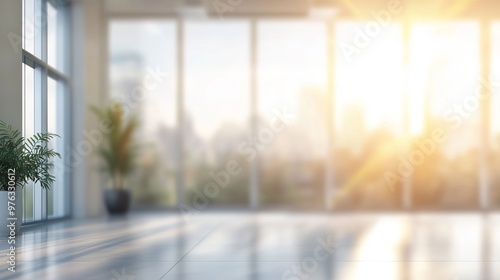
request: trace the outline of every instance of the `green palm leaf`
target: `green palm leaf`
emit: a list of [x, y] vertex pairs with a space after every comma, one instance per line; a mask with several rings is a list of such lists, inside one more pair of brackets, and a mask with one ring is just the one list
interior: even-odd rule
[[3, 174], [8, 172], [9, 169], [15, 169], [16, 177], [16, 187], [24, 187], [28, 181], [40, 182], [41, 187], [45, 189], [50, 189], [56, 178], [50, 173], [53, 167], [52, 159], [56, 157], [60, 158], [60, 154], [49, 148], [49, 142], [54, 138], [59, 136], [55, 134], [47, 133], [38, 133], [28, 138], [24, 138], [19, 130], [15, 130], [8, 124], [0, 120], [0, 171], [1, 175], [0, 180], [0, 190], [7, 190], [9, 181], [8, 176]]

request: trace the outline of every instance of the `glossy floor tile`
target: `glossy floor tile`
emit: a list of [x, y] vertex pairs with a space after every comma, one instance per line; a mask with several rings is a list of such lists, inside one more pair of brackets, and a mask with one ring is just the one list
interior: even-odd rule
[[126, 217], [94, 220], [71, 220], [24, 228], [21, 236], [17, 236], [16, 273], [7, 271], [7, 259], [8, 245], [5, 239], [0, 239], [1, 263], [0, 279], [111, 279], [115, 280], [198, 279], [246, 279], [250, 280], [277, 279], [347, 279], [382, 279], [386, 280], [427, 279], [451, 280], [482, 279], [487, 280], [500, 279], [500, 214], [397, 214], [387, 215], [365, 214], [306, 214], [274, 213], [238, 213], [234, 214], [212, 213], [202, 214], [191, 220], [185, 220], [182, 216], [172, 213], [133, 213]]

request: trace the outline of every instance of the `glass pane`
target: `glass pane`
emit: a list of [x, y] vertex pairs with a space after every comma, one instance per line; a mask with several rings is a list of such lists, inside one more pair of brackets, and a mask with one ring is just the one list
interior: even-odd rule
[[385, 172], [395, 169], [399, 143], [403, 133], [403, 54], [402, 27], [398, 24], [392, 24], [386, 27], [377, 38], [369, 41], [365, 47], [357, 47], [356, 42], [359, 30], [365, 30], [366, 22], [340, 22], [336, 29], [336, 54], [334, 116], [334, 129], [333, 172], [335, 193], [334, 200], [334, 207], [342, 209], [393, 209], [401, 206], [399, 190], [390, 189], [384, 177]]
[[61, 217], [68, 213], [67, 209], [65, 209], [65, 198], [67, 193], [66, 168], [64, 164], [65, 155], [64, 150], [67, 137], [65, 126], [66, 117], [65, 110], [65, 88], [64, 84], [49, 77], [48, 79], [47, 108], [47, 132], [58, 134], [60, 137], [53, 139], [50, 144], [50, 147], [61, 154], [61, 158], [54, 159], [54, 165], [53, 174], [56, 178], [52, 187], [47, 193], [47, 213], [48, 217]]
[[[479, 25], [473, 22], [441, 22], [439, 23], [423, 23], [415, 24], [412, 29], [410, 72], [410, 102], [413, 109], [411, 113], [414, 135], [412, 151], [415, 157], [411, 165], [415, 170], [412, 178], [413, 188], [413, 200], [416, 208], [475, 208], [478, 204], [478, 155], [480, 128], [479, 100], [473, 95], [480, 84], [479, 69]], [[425, 155], [419, 159], [419, 155]]]
[[[35, 132], [35, 90], [34, 92], [35, 78], [34, 69], [26, 65], [23, 65], [23, 127], [23, 136], [28, 137], [32, 136]], [[25, 187], [23, 193], [23, 205], [24, 209], [23, 214], [23, 222], [28, 222], [33, 220], [33, 183], [28, 183]]]
[[124, 102], [127, 110], [139, 112], [140, 125], [137, 134], [140, 139], [140, 148], [141, 154], [137, 161], [139, 165], [134, 175], [130, 178], [129, 185], [132, 190], [134, 203], [143, 205], [172, 206], [176, 204], [175, 177], [177, 170], [176, 160], [178, 151], [176, 143], [177, 132], [176, 63], [176, 26], [173, 21], [127, 20], [113, 20], [109, 25], [110, 91], [112, 96]]
[[69, 37], [66, 33], [67, 23], [68, 21], [65, 17], [66, 10], [64, 5], [58, 5], [56, 1], [47, 1], [47, 60], [50, 65], [62, 72], [67, 72], [67, 52], [69, 43], [68, 41]]
[[34, 44], [35, 40], [34, 41], [35, 35], [35, 14], [34, 10], [35, 4], [35, 0], [23, 0], [23, 7], [24, 11], [23, 16], [23, 41], [23, 48], [30, 53], [34, 54], [34, 50], [35, 46]]
[[205, 205], [248, 205], [248, 163], [244, 155], [238, 152], [237, 145], [247, 140], [250, 103], [249, 84], [249, 23], [245, 21], [226, 21], [190, 21], [185, 23], [185, 105], [184, 109], [185, 121], [183, 129], [186, 195], [188, 206], [197, 205], [195, 201], [204, 197]]
[[263, 21], [258, 24], [258, 112], [259, 118], [256, 143], [253, 149], [260, 157], [259, 165], [260, 169], [259, 176], [260, 202], [262, 206], [304, 208], [310, 209], [323, 207], [325, 168], [327, 141], [326, 116], [329, 109], [326, 92], [327, 71], [327, 31], [325, 22], [291, 21]]

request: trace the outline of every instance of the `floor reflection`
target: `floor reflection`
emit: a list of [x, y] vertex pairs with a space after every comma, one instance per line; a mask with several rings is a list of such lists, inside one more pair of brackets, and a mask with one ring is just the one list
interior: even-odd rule
[[[342, 214], [335, 215], [319, 214], [272, 213], [214, 214], [200, 214], [196, 219], [188, 221], [174, 214], [136, 214], [122, 219], [106, 219], [87, 222], [69, 221], [25, 229], [18, 243], [18, 271], [14, 274], [7, 272], [6, 266], [0, 273], [0, 279], [146, 279], [246, 279], [250, 280], [273, 279], [382, 279], [386, 280], [429, 279], [458, 280], [471, 279], [500, 279], [500, 237], [495, 234], [500, 226], [500, 214], [414, 214], [410, 215]], [[7, 253], [7, 240], [1, 240], [1, 256]]]

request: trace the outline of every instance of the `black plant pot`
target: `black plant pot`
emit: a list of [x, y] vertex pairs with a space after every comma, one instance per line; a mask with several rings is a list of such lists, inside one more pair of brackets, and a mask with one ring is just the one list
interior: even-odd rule
[[108, 213], [113, 215], [126, 214], [128, 210], [130, 203], [130, 194], [128, 190], [120, 190], [112, 189], [105, 191], [105, 200], [106, 206]]

